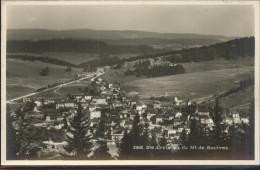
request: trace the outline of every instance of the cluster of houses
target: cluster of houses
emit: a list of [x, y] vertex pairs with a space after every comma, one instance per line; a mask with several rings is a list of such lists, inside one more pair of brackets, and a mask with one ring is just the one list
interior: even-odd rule
[[[140, 125], [148, 129], [150, 137], [155, 134], [158, 139], [164, 136], [170, 141], [177, 144], [181, 134], [184, 130], [188, 134], [190, 131], [190, 124], [192, 119], [196, 119], [211, 129], [214, 125], [214, 124], [207, 107], [197, 107], [194, 112], [190, 113], [183, 111], [182, 107], [187, 107], [192, 104], [188, 101], [186, 105], [180, 105], [183, 101], [175, 97], [173, 102], [170, 104], [158, 101], [141, 101], [134, 98], [125, 97], [123, 90], [118, 85], [106, 82], [100, 78], [97, 78], [92, 80], [92, 84], [95, 89], [95, 95], [87, 94], [74, 94], [72, 98], [54, 100], [48, 99], [33, 99], [36, 105], [32, 114], [35, 115], [36, 120], [32, 123], [34, 126], [47, 128], [64, 129], [69, 128], [70, 124], [70, 119], [77, 113], [79, 105], [80, 104], [85, 117], [89, 122], [90, 128], [89, 132], [93, 135], [94, 139], [98, 141], [99, 126], [101, 122], [105, 125], [103, 138], [109, 143], [107, 144], [120, 142], [124, 135], [125, 131], [130, 132], [133, 126], [133, 121], [138, 114], [140, 118]], [[225, 121], [229, 124], [236, 123], [236, 124], [249, 122], [248, 115], [234, 111], [225, 117]], [[27, 102], [30, 100], [26, 98], [22, 101]]]

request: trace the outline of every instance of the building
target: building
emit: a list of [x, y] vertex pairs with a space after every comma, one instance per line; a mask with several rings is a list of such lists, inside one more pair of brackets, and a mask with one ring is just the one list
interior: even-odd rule
[[95, 118], [100, 118], [101, 116], [101, 110], [95, 110], [91, 111], [86, 111], [86, 116], [91, 120]]
[[163, 116], [161, 115], [157, 115], [156, 118], [156, 122], [157, 124], [163, 122]]
[[73, 101], [65, 101], [64, 103], [64, 107], [67, 108], [77, 108], [77, 104]]
[[92, 101], [96, 103], [94, 104], [101, 104], [106, 105], [107, 103], [106, 98], [104, 97], [93, 97]]

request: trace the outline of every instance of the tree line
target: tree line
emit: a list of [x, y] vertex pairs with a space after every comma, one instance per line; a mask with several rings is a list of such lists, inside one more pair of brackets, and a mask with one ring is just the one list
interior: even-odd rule
[[152, 77], [168, 76], [169, 75], [184, 74], [185, 72], [185, 70], [182, 65], [178, 64], [173, 66], [168, 65], [170, 64], [158, 65], [154, 64], [156, 65], [151, 66], [151, 64], [149, 60], [144, 60], [146, 61], [142, 61], [136, 62], [134, 66], [136, 68], [133, 70], [128, 69], [125, 73], [126, 76], [133, 75], [138, 76], [136, 77], [145, 76], [149, 78]]
[[20, 59], [25, 61], [29, 60], [27, 61], [33, 61], [31, 62], [37, 61], [41, 61], [41, 62], [53, 64], [58, 65], [70, 67], [78, 67], [78, 66], [69, 62], [63, 61], [65, 60], [58, 59], [47, 57], [41, 57], [29, 55], [7, 55], [7, 58], [18, 59]]
[[71, 39], [50, 39], [48, 40], [35, 40], [37, 41], [29, 40], [8, 40], [7, 43], [7, 52], [10, 53], [33, 53], [56, 52], [70, 52], [93, 53], [99, 53], [118, 54], [122, 53], [149, 54], [156, 52], [163, 51], [161, 50], [155, 49], [149, 46], [142, 45], [134, 46], [125, 46], [113, 45], [109, 45], [102, 41], [96, 40]]

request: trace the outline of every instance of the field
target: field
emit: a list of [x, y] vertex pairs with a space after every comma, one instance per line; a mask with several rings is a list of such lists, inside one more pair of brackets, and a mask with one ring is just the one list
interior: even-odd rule
[[[7, 68], [8, 74], [6, 83], [7, 87], [7, 100], [17, 97], [33, 92], [38, 88], [51, 84], [65, 81], [74, 78], [75, 74], [79, 73], [83, 70], [81, 69], [77, 69], [73, 68], [71, 73], [65, 72], [66, 67], [34, 61], [36, 62], [24, 61], [17, 59], [7, 59]], [[42, 70], [40, 69], [46, 68], [44, 67], [48, 66], [50, 70], [50, 72], [48, 76], [40, 76], [38, 72]]]
[[131, 76], [126, 76], [123, 74], [127, 71], [127, 67], [122, 67], [121, 69], [115, 70], [112, 69], [106, 72], [102, 77], [104, 79], [110, 82], [118, 82], [125, 86], [129, 89], [129, 95], [133, 94], [134, 95], [138, 94], [141, 98], [148, 98], [151, 96], [159, 96], [163, 95], [174, 96], [178, 96], [191, 99], [203, 97], [226, 91], [232, 88], [239, 86], [239, 81], [254, 76], [254, 58], [252, 57], [239, 58], [241, 59], [229, 61], [224, 59], [219, 59], [212, 61], [201, 62], [193, 63], [186, 63], [182, 64], [186, 71], [186, 73], [181, 75], [177, 75], [154, 78], [139, 77]]
[[239, 93], [232, 94], [223, 98], [220, 99], [220, 103], [222, 106], [230, 108], [236, 106], [250, 103], [252, 100], [254, 96], [254, 86], [252, 86], [250, 87], [245, 89], [238, 92]]
[[58, 59], [74, 64], [80, 64], [80, 63], [89, 61], [93, 60], [98, 59], [98, 54], [85, 53], [67, 52], [46, 52], [41, 54], [27, 53], [9, 53], [7, 54], [18, 55], [26, 55], [38, 57], [46, 57]]
[[216, 60], [208, 61], [204, 62], [188, 63], [184, 63], [182, 64], [185, 69], [186, 73], [197, 72], [214, 70], [227, 69], [236, 67], [240, 68], [241, 67], [250, 67], [254, 66], [254, 57], [244, 57], [246, 58], [241, 58], [237, 60], [231, 60], [229, 61], [221, 58]]
[[187, 98], [192, 99], [201, 97], [206, 96], [211, 94], [223, 92], [235, 87], [239, 87], [239, 81], [254, 76], [254, 71], [253, 67], [245, 67], [237, 69], [226, 69], [209, 71], [190, 73], [183, 74], [179, 75], [167, 76], [162, 77], [145, 79], [132, 81], [126, 85], [129, 89], [131, 93], [138, 94], [142, 98], [148, 98], [151, 96], [159, 96], [163, 95], [174, 96], [178, 96], [182, 98]]

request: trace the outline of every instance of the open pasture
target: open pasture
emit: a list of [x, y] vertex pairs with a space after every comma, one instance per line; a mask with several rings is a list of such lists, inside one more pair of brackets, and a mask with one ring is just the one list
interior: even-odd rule
[[156, 78], [152, 78], [132, 81], [127, 83], [126, 86], [130, 89], [130, 93], [138, 94], [142, 98], [148, 98], [152, 96], [159, 96], [163, 95], [174, 96], [178, 96], [184, 98], [192, 99], [226, 91], [232, 88], [239, 86], [239, 81], [254, 76], [254, 67], [242, 67], [244, 68], [232, 69], [227, 69], [208, 71], [189, 73], [177, 75], [160, 77]]

